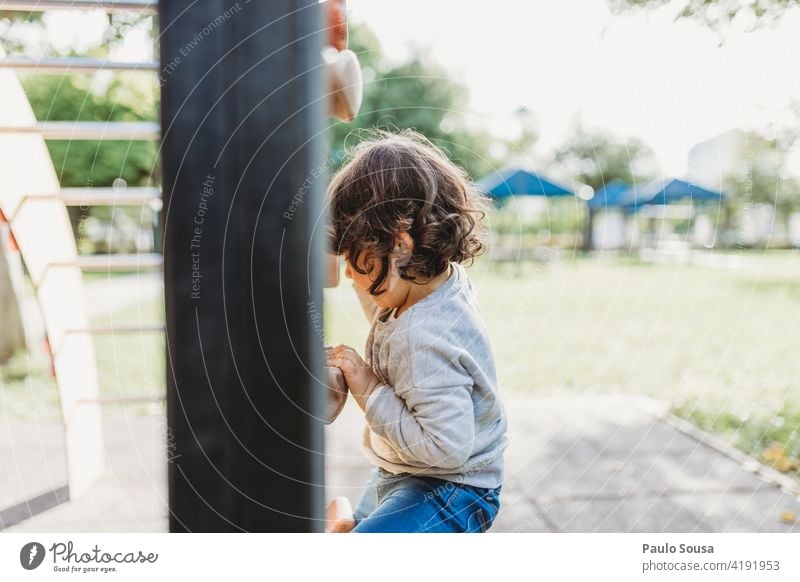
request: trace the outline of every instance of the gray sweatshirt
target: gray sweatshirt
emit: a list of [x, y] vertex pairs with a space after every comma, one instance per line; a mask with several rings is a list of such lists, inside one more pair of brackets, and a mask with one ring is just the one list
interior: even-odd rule
[[440, 287], [395, 318], [393, 309], [377, 309], [364, 292], [357, 289], [365, 309], [373, 320], [366, 347], [366, 359], [382, 382], [367, 397], [365, 414], [367, 422], [363, 437], [363, 450], [374, 464], [392, 473], [407, 472], [480, 487], [494, 488], [502, 484], [504, 472], [503, 453], [507, 446], [505, 410], [499, 398], [494, 360], [486, 331], [472, 285], [464, 268], [451, 262], [451, 276]]

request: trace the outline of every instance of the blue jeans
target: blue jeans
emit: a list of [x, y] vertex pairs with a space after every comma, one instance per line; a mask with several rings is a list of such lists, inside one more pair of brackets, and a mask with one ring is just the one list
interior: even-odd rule
[[499, 495], [502, 486], [492, 489], [475, 487], [426, 476], [417, 476], [406, 473], [394, 475], [381, 468], [375, 468], [354, 510], [354, 515], [356, 522], [355, 533], [379, 532], [427, 532], [431, 533], [454, 532], [484, 533], [489, 529], [500, 508]]

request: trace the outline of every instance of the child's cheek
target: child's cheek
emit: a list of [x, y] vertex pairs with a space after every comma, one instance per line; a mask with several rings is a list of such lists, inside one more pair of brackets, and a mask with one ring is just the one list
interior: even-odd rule
[[354, 271], [351, 277], [356, 285], [361, 289], [367, 292], [372, 283], [366, 275], [362, 275], [355, 272]]

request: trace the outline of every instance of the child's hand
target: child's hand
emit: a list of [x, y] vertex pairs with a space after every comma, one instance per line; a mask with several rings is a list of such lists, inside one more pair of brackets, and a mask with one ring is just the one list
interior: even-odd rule
[[366, 397], [380, 384], [380, 380], [356, 350], [346, 345], [339, 345], [333, 348], [326, 348], [326, 360], [328, 366], [339, 368], [343, 374], [349, 390], [361, 408], [365, 408]]

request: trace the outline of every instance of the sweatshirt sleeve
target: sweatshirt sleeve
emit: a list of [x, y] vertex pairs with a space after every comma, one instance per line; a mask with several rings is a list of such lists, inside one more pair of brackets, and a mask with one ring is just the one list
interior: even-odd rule
[[[395, 385], [381, 384], [369, 394], [365, 408], [365, 415], [372, 431], [389, 442], [406, 464], [419, 467], [437, 467], [447, 469], [456, 469], [464, 465], [472, 454], [475, 440], [474, 410], [472, 400], [473, 380], [459, 362], [458, 349], [436, 344], [435, 338], [419, 338], [414, 341], [409, 341], [397, 356], [393, 365]], [[414, 336], [420, 331], [417, 327]]]

